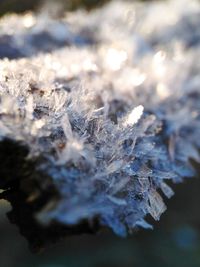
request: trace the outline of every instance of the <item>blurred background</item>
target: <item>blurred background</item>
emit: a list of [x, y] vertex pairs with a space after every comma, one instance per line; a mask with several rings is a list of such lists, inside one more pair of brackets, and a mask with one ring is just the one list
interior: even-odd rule
[[[55, 3], [55, 1], [51, 0], [24, 0], [0, 0], [0, 14], [2, 15], [6, 13], [7, 12], [23, 12], [29, 10], [35, 10], [37, 11], [41, 6], [42, 5], [46, 3], [49, 4], [50, 2]], [[56, 4], [62, 3], [62, 5], [69, 9], [74, 9], [82, 7], [89, 9], [99, 6], [110, 0], [56, 0]]]
[[[113, 233], [107, 230], [103, 230], [95, 235], [85, 235], [67, 238], [37, 255], [30, 253], [26, 240], [20, 234], [16, 226], [9, 223], [5, 213], [11, 208], [8, 203], [1, 201], [0, 206], [0, 266], [11, 267], [90, 267], [131, 267], [135, 266], [146, 267], [200, 267], [200, 214], [199, 210], [200, 198], [200, 179], [197, 177], [181, 184], [172, 186], [176, 193], [174, 197], [170, 200], [165, 199], [168, 209], [159, 222], [152, 221], [150, 217], [148, 219], [154, 226], [154, 230], [136, 230], [133, 235], [125, 239], [116, 237]], [[8, 12], [22, 12], [33, 9], [37, 10], [42, 6], [41, 1], [37, 0], [0, 0], [0, 16]], [[73, 0], [69, 1], [61, 0], [67, 9], [75, 9], [79, 7], [84, 7], [88, 9], [101, 5], [107, 1], [100, 0]]]
[[167, 211], [162, 216], [160, 222], [151, 221], [151, 217], [147, 219], [154, 225], [154, 230], [146, 230], [140, 229], [127, 238], [120, 238], [116, 236], [111, 232], [107, 230], [103, 230], [95, 235], [85, 235], [70, 237], [63, 240], [38, 254], [32, 254], [29, 250], [27, 242], [20, 234], [16, 226], [9, 223], [5, 214], [10, 208], [7, 203], [1, 201], [0, 210], [0, 252], [1, 266], [12, 267], [110, 267], [132, 267], [136, 266], [145, 267], [200, 267], [200, 215], [199, 210], [200, 196], [199, 192], [200, 184], [200, 179], [196, 178], [173, 187], [176, 192], [175, 196], [170, 200], [165, 200], [168, 207]]

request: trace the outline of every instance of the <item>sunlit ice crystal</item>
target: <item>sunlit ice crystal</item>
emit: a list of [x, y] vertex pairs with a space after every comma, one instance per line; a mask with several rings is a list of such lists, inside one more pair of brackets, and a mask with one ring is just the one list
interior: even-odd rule
[[138, 122], [141, 117], [143, 113], [144, 107], [142, 105], [138, 105], [140, 106], [135, 107], [130, 113], [127, 118], [125, 122], [126, 125], [131, 125], [129, 126], [133, 125], [132, 126]]

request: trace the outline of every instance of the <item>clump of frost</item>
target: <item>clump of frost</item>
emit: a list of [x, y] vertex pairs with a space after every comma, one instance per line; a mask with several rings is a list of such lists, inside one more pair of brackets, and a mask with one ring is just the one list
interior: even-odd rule
[[57, 21], [49, 18], [46, 24], [41, 17], [31, 13], [21, 16], [11, 15], [0, 19], [1, 41], [9, 33], [15, 50], [10, 49], [4, 57], [19, 58], [14, 60], [4, 59], [0, 60], [0, 135], [1, 141], [6, 137], [16, 141], [22, 141], [30, 150], [29, 158], [42, 156], [44, 161], [36, 167], [51, 176], [51, 182], [58, 190], [60, 197], [53, 207], [47, 207], [41, 210], [37, 217], [40, 222], [48, 223], [54, 220], [72, 226], [82, 220], [97, 217], [101, 225], [106, 225], [119, 235], [124, 236], [136, 226], [152, 228], [144, 219], [148, 213], [157, 221], [166, 208], [158, 189], [169, 199], [173, 194], [173, 190], [167, 185], [168, 179], [178, 183], [183, 177], [194, 176], [194, 171], [190, 162], [191, 157], [199, 163], [200, 109], [200, 65], [198, 59], [200, 55], [200, 6], [198, 1], [185, 1], [185, 6], [181, 0], [143, 4], [120, 1], [112, 2], [105, 6], [86, 15], [84, 11], [68, 13], [64, 19]]

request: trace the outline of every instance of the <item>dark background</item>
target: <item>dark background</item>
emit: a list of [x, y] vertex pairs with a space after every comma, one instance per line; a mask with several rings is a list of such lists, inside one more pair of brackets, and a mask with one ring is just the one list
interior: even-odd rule
[[[33, 254], [29, 251], [27, 242], [20, 234], [16, 226], [10, 224], [6, 217], [6, 213], [10, 208], [8, 203], [1, 201], [0, 204], [0, 266], [5, 267], [91, 267], [131, 267], [135, 266], [146, 267], [200, 267], [200, 261], [200, 179], [196, 177], [178, 185], [173, 185], [176, 195], [170, 200], [165, 200], [168, 207], [167, 212], [162, 216], [160, 221], [156, 222], [149, 218], [148, 219], [154, 226], [154, 230], [139, 230], [134, 232], [132, 236], [124, 239], [118, 238], [111, 232], [105, 229], [95, 235], [85, 235], [67, 238], [55, 245], [38, 254]], [[39, 0], [0, 0], [0, 15], [10, 12], [20, 12], [31, 9], [38, 10], [40, 7]], [[89, 9], [106, 1], [84, 0], [63, 1], [66, 7], [72, 9], [83, 6]]]
[[10, 208], [7, 203], [2, 202], [0, 212], [0, 266], [11, 267], [108, 267], [131, 267], [135, 266], [146, 267], [200, 267], [200, 215], [199, 210], [200, 196], [199, 192], [200, 186], [200, 179], [194, 178], [181, 184], [173, 186], [177, 194], [172, 199], [166, 202], [168, 209], [158, 222], [153, 221], [148, 217], [148, 221], [153, 223], [155, 230], [138, 230], [131, 236], [127, 238], [121, 238], [117, 237], [111, 232], [104, 229], [96, 235], [84, 235], [67, 238], [47, 249], [39, 254], [31, 254], [26, 241], [20, 234], [16, 226], [10, 224], [6, 218], [5, 213]]
[[72, 9], [74, 9], [80, 7], [84, 7], [88, 9], [101, 5], [104, 3], [110, 1], [108, 0], [54, 0], [56, 1], [50, 0], [4, 0], [0, 0], [0, 15], [2, 15], [6, 13], [7, 12], [21, 12], [34, 9], [34, 10], [38, 10], [42, 4], [51, 2], [54, 3], [63, 3], [61, 4], [67, 8]]

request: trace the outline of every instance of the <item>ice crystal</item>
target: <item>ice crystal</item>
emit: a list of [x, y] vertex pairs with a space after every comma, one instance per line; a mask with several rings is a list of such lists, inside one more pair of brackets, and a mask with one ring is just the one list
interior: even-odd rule
[[[200, 110], [200, 65], [198, 59], [200, 55], [200, 6], [198, 1], [186, 1], [182, 6], [182, 0], [159, 3], [140, 4], [121, 1], [111, 2], [102, 8], [87, 14], [83, 11], [69, 13], [59, 21], [29, 13], [22, 16], [12, 15], [6, 16], [0, 20], [0, 55], [2, 59], [0, 63], [0, 136], [2, 141], [6, 138], [22, 143], [30, 149], [27, 160], [41, 158], [36, 167], [51, 179], [51, 183], [59, 193], [59, 198], [50, 202], [35, 215], [39, 222], [46, 224], [55, 221], [69, 225], [74, 225], [85, 219], [98, 218], [100, 225], [108, 226], [119, 235], [124, 236], [135, 227], [140, 226], [147, 228], [152, 228], [144, 219], [148, 213], [157, 221], [166, 208], [161, 196], [156, 190], [160, 189], [169, 199], [173, 194], [173, 190], [167, 185], [168, 179], [178, 183], [182, 178], [194, 175], [194, 171], [190, 161], [191, 157], [199, 162]], [[38, 181], [44, 187], [45, 176]]]

